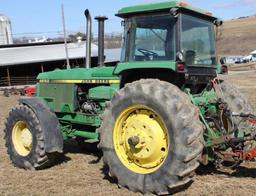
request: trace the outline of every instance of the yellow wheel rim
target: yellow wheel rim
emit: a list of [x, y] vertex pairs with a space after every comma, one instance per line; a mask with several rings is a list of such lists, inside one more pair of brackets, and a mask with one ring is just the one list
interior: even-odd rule
[[117, 155], [120, 161], [130, 170], [136, 173], [142, 174], [146, 174], [154, 172], [162, 166], [166, 159], [168, 155], [169, 142], [168, 131], [161, 116], [157, 114], [154, 110], [144, 106], [132, 106], [123, 111], [117, 119], [114, 129], [113, 136], [114, 147]]
[[21, 156], [26, 156], [31, 152], [32, 148], [33, 137], [31, 132], [27, 124], [23, 121], [19, 121], [15, 123], [15, 124], [12, 131], [12, 141], [15, 149], [17, 153]]

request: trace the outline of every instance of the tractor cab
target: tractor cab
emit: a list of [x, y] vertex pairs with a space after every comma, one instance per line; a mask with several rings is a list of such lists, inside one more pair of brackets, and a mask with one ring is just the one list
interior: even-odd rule
[[124, 39], [121, 58], [121, 62], [117, 67], [118, 73], [125, 69], [124, 65], [138, 68], [146, 63], [149, 67], [156, 68], [162, 68], [158, 65], [164, 65], [163, 68], [168, 68], [178, 72], [190, 72], [194, 70], [191, 67], [202, 68], [213, 68], [211, 74], [215, 75], [217, 64], [215, 38], [215, 25], [219, 26], [223, 22], [212, 16], [212, 14], [206, 11], [192, 7], [186, 3], [178, 2], [165, 2], [167, 3], [150, 4], [142, 6], [135, 6], [121, 9], [116, 15], [124, 19]]

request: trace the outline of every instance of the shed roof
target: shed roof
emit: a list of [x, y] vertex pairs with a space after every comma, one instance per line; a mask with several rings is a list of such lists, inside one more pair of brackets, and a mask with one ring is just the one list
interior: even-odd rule
[[[65, 45], [66, 44], [62, 43], [60, 44], [56, 44], [44, 45], [46, 44], [39, 45], [15, 47], [0, 48], [0, 66], [7, 66], [14, 65], [27, 64], [53, 61], [66, 60]], [[68, 43], [68, 50], [70, 59], [85, 58], [85, 42], [78, 43]], [[106, 57], [106, 61], [118, 61], [120, 54], [120, 49], [110, 49], [105, 51]], [[98, 55], [97, 53], [98, 49], [97, 45], [92, 44], [92, 57], [97, 57]]]

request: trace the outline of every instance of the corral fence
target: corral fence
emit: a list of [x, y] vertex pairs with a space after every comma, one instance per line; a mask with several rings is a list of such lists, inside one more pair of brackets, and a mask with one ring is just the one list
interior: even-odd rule
[[9, 78], [7, 77], [1, 77], [0, 80], [0, 86], [12, 86], [23, 85], [27, 85], [36, 84], [37, 81], [36, 76], [14, 77], [13, 76]]

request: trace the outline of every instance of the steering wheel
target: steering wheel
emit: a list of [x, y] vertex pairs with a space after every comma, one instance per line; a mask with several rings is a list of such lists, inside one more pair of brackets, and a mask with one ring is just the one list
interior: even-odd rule
[[159, 55], [155, 52], [145, 49], [144, 49], [138, 48], [140, 49], [136, 49], [146, 57], [150, 59], [155, 58], [153, 57], [158, 57]]

